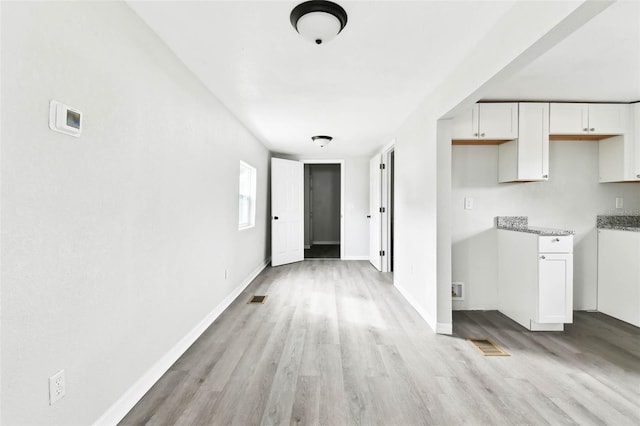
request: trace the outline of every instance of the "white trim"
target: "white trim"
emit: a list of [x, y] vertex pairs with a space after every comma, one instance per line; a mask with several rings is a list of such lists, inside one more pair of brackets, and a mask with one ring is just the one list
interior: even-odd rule
[[385, 165], [385, 169], [381, 172], [381, 206], [385, 208], [385, 212], [381, 218], [381, 250], [385, 250], [385, 255], [381, 260], [381, 272], [389, 272], [391, 268], [391, 258], [393, 254], [393, 247], [391, 247], [391, 229], [392, 225], [391, 216], [394, 206], [391, 205], [390, 201], [392, 188], [391, 185], [390, 173], [393, 172], [391, 165], [391, 153], [395, 151], [395, 138], [390, 143], [386, 145], [381, 152], [381, 162]]
[[439, 334], [444, 334], [449, 335], [453, 334], [453, 327], [452, 323], [437, 323], [436, 326], [436, 333]]
[[340, 241], [312, 241], [312, 245], [335, 245], [340, 244]]
[[437, 333], [437, 326], [436, 322], [427, 312], [422, 309], [403, 287], [400, 284], [397, 280], [394, 280], [394, 285], [399, 292], [405, 299], [417, 312], [425, 321], [432, 330]]
[[341, 259], [344, 260], [350, 260], [365, 261], [369, 261], [369, 256], [367, 255], [363, 255], [361, 256], [345, 256]]
[[102, 425], [114, 425], [120, 422], [135, 405], [168, 370], [222, 313], [270, 263], [270, 258], [267, 258], [264, 263], [259, 266], [200, 322], [179, 341], [144, 374], [94, 423], [95, 426]]
[[382, 154], [388, 153], [390, 151], [395, 148], [396, 140], [398, 138], [394, 138], [382, 148], [380, 152]]
[[344, 208], [345, 204], [344, 200], [345, 192], [345, 159], [300, 159], [299, 161], [305, 164], [339, 164], [340, 166], [340, 203], [340, 259], [345, 258], [345, 253], [344, 251], [345, 243]]

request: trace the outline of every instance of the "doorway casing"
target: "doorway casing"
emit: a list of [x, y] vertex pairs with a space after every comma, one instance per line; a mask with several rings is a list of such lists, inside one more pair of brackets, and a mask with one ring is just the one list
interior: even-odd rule
[[344, 160], [324, 159], [301, 159], [300, 162], [304, 164], [336, 164], [340, 166], [340, 259], [344, 259], [345, 256], [344, 251], [345, 250], [344, 243], [345, 238], [344, 237], [344, 204], [345, 180]]

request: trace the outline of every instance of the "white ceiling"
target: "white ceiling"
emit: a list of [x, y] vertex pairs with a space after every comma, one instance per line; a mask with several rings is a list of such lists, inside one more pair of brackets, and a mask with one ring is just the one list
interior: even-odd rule
[[[290, 10], [300, 1], [160, 1], [142, 2], [130, 0], [128, 4], [158, 35], [212, 92], [273, 152], [318, 158], [367, 155], [390, 141], [402, 123], [419, 104], [471, 50], [475, 44], [512, 5], [511, 1], [339, 1], [349, 15], [347, 26], [332, 42], [318, 46], [298, 36], [289, 21]], [[486, 99], [546, 99], [627, 101], [640, 99], [638, 8], [637, 2], [625, 2], [610, 7], [575, 34], [510, 80], [505, 86], [489, 94]], [[332, 135], [335, 140], [324, 149], [311, 144], [311, 135]]]
[[640, 0], [624, 0], [613, 4], [517, 74], [498, 89], [491, 92], [483, 98], [494, 100], [503, 99], [526, 100], [554, 100], [594, 102], [627, 102], [640, 101]]

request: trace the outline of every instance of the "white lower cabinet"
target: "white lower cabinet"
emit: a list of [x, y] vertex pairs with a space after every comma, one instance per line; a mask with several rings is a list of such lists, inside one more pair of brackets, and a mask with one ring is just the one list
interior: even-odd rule
[[598, 229], [598, 311], [634, 325], [640, 327], [640, 232], [636, 232], [620, 230]]
[[562, 331], [565, 323], [572, 323], [573, 317], [573, 235], [555, 236], [542, 236], [530, 233], [498, 229], [498, 310], [530, 331]]

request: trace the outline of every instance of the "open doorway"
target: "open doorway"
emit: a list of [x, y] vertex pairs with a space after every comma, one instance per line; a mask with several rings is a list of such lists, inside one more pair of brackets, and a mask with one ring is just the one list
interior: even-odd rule
[[342, 183], [341, 164], [323, 164], [305, 163], [304, 168], [304, 259], [341, 259], [341, 200], [342, 196], [341, 191]]

